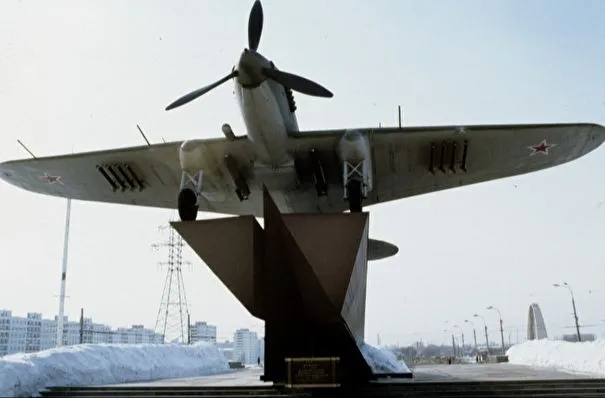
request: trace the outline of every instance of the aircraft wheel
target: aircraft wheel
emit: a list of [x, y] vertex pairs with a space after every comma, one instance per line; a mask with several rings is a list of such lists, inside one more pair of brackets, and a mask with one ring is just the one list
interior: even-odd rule
[[353, 180], [348, 183], [347, 189], [348, 193], [349, 207], [350, 212], [362, 212], [362, 186], [360, 181], [356, 180]]
[[196, 220], [199, 207], [197, 204], [197, 197], [194, 191], [189, 188], [185, 188], [180, 191], [178, 197], [178, 210], [181, 221], [192, 221]]

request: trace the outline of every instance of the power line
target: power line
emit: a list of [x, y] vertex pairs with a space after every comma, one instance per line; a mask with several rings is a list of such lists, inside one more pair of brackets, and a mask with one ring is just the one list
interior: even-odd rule
[[182, 343], [189, 343], [189, 313], [182, 271], [182, 266], [186, 264], [189, 265], [192, 263], [183, 260], [182, 251], [184, 243], [180, 235], [168, 224], [158, 228], [161, 230], [169, 229], [169, 238], [167, 242], [153, 244], [152, 248], [157, 250], [161, 247], [168, 247], [168, 261], [159, 263], [160, 266], [167, 266], [167, 271], [163, 289], [162, 297], [159, 308], [155, 326], [155, 332], [163, 335], [165, 343], [175, 341]]

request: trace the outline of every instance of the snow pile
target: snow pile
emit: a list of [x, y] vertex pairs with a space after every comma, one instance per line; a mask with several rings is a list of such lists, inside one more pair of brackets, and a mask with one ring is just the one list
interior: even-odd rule
[[598, 340], [590, 342], [576, 342], [556, 341], [544, 339], [542, 340], [533, 340], [510, 347], [507, 352], [509, 363], [533, 366], [552, 367], [573, 372], [594, 373], [605, 375], [605, 340]]
[[391, 350], [385, 349], [380, 349], [372, 346], [366, 343], [361, 343], [360, 348], [362, 354], [374, 373], [380, 374], [381, 373], [409, 373], [410, 370], [403, 361], [397, 360], [396, 355]]
[[35, 353], [10, 355], [0, 358], [0, 397], [16, 397], [36, 395], [42, 388], [54, 386], [84, 386], [122, 383], [184, 377], [192, 377], [229, 371], [228, 361], [214, 344], [202, 342], [194, 345], [156, 344], [121, 345], [117, 344], [88, 344], [56, 348]]

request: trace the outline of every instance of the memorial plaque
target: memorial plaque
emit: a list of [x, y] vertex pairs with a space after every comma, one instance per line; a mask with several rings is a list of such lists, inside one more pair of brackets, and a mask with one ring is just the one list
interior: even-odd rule
[[336, 357], [312, 357], [310, 358], [286, 358], [287, 376], [286, 388], [313, 388], [340, 387], [338, 375], [340, 358]]

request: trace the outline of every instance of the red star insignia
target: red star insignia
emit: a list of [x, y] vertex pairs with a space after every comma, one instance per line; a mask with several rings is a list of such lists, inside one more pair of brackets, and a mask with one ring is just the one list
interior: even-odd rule
[[540, 153], [544, 155], [549, 155], [549, 150], [556, 146], [556, 144], [548, 144], [545, 138], [540, 144], [534, 145], [527, 147], [527, 148], [531, 150], [530, 156], [532, 156], [538, 153]]
[[50, 185], [58, 183], [62, 185], [63, 185], [63, 182], [61, 180], [62, 177], [58, 176], [54, 176], [50, 175], [46, 172], [45, 171], [44, 176], [40, 176], [40, 178], [46, 180]]

